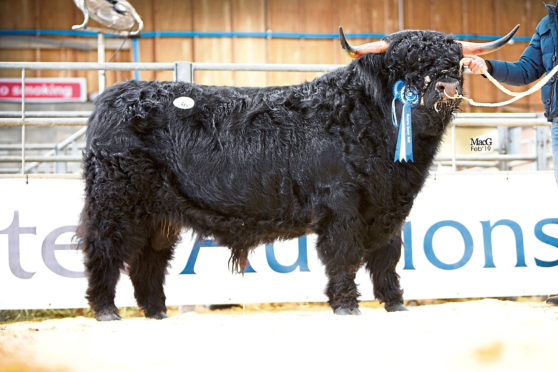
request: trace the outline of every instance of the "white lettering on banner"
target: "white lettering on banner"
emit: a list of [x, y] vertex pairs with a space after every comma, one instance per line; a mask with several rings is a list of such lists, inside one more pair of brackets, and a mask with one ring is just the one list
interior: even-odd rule
[[[71, 98], [73, 91], [71, 87], [65, 86], [58, 86], [51, 84], [42, 84], [42, 85], [26, 87], [26, 93], [34, 96], [55, 97]], [[14, 86], [12, 90], [12, 95], [22, 97], [22, 91], [21, 86]]]
[[[398, 269], [406, 299], [533, 295], [558, 294], [558, 199], [552, 175], [546, 171], [533, 174], [445, 175], [429, 179], [402, 231], [404, 246]], [[87, 284], [83, 272], [82, 253], [77, 251], [73, 238], [82, 203], [83, 183], [78, 180], [44, 180], [0, 179], [0, 277], [0, 309], [64, 307], [86, 307], [84, 294]], [[313, 234], [289, 241], [270, 244], [257, 248], [250, 258], [249, 266], [244, 277], [230, 273], [228, 266], [229, 251], [212, 240], [197, 240], [187, 231], [177, 249], [166, 282], [167, 303], [171, 305], [188, 304], [311, 301], [326, 301], [323, 293], [327, 280], [314, 248], [316, 238]], [[117, 306], [135, 305], [132, 286], [124, 274], [117, 289]], [[372, 299], [371, 282], [364, 269], [356, 276], [363, 299]], [[535, 184], [538, 192], [531, 192]]]
[[[26, 101], [37, 102], [85, 102], [87, 89], [85, 78], [25, 78], [25, 93]], [[21, 80], [17, 78], [0, 78], [0, 101], [21, 101], [22, 93], [22, 87]]]

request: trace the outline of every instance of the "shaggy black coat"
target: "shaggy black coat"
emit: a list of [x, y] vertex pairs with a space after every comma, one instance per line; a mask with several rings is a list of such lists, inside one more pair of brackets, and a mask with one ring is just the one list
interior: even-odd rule
[[[187, 83], [130, 81], [112, 86], [99, 96], [87, 130], [87, 142], [84, 154], [85, 203], [78, 232], [89, 282], [87, 297], [99, 320], [119, 319], [118, 311], [114, 304], [115, 287], [121, 269], [127, 266], [138, 304], [148, 317], [163, 318], [166, 311], [163, 287], [165, 272], [181, 230], [188, 227], [201, 236], [210, 236], [231, 249], [233, 267], [243, 271], [249, 251], [260, 244], [314, 233], [318, 235], [317, 249], [329, 279], [326, 291], [331, 307], [339, 314], [358, 314], [358, 292], [354, 280], [357, 269], [364, 264], [371, 274], [376, 298], [384, 302], [387, 310], [403, 310], [403, 298], [395, 268], [401, 252], [401, 228], [425, 179], [444, 132], [459, 102], [445, 100], [435, 82], [463, 82], [459, 62], [462, 57], [461, 46], [450, 36], [430, 31], [405, 31], [388, 36], [389, 48], [385, 53], [365, 55], [346, 66], [300, 85], [260, 88], [201, 86]], [[399, 78], [419, 90], [422, 102], [412, 110], [414, 162], [393, 162], [398, 130], [391, 120], [392, 87]], [[194, 108], [184, 110], [173, 106], [173, 100], [181, 96], [191, 97], [195, 102]], [[402, 105], [396, 104], [399, 119]]]

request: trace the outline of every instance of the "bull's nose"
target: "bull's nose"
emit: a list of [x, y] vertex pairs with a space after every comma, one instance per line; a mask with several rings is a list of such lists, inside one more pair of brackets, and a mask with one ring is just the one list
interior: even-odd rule
[[447, 96], [453, 97], [456, 96], [458, 87], [459, 87], [459, 82], [455, 81], [456, 82], [437, 82], [435, 86], [436, 90], [442, 94], [443, 99], [449, 99]]

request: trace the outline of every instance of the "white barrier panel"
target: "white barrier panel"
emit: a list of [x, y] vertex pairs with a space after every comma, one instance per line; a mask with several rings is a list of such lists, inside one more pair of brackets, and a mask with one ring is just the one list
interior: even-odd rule
[[[527, 174], [456, 174], [432, 176], [417, 199], [403, 231], [405, 246], [398, 268], [406, 299], [536, 295], [558, 293], [558, 191], [551, 172], [539, 172]], [[79, 180], [29, 179], [0, 179], [0, 309], [62, 308], [87, 307], [84, 295], [87, 283], [83, 275], [82, 253], [76, 250], [72, 241], [82, 204], [83, 183]], [[185, 232], [169, 271], [165, 287], [168, 305], [276, 302], [326, 301], [323, 291], [327, 280], [314, 248], [316, 239], [313, 235], [295, 240], [258, 247], [250, 257], [251, 270], [244, 275], [231, 274], [228, 265], [229, 251], [209, 240], [196, 241], [190, 232]], [[117, 288], [116, 306], [135, 306], [132, 286], [127, 276], [123, 274]], [[372, 287], [366, 271], [360, 270], [357, 276], [362, 300], [372, 299]]]

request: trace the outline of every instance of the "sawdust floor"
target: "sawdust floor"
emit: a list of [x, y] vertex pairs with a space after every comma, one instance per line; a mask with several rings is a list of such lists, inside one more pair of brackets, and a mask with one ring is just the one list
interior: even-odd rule
[[487, 299], [411, 307], [409, 312], [387, 313], [381, 308], [363, 307], [361, 316], [336, 316], [325, 306], [303, 306], [288, 310], [271, 308], [209, 312], [205, 310], [174, 315], [162, 321], [131, 318], [116, 322], [98, 322], [93, 319], [81, 317], [0, 325], [0, 371], [267, 371], [444, 371], [558, 371], [558, 308], [539, 302], [516, 302]]

